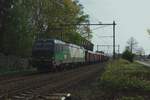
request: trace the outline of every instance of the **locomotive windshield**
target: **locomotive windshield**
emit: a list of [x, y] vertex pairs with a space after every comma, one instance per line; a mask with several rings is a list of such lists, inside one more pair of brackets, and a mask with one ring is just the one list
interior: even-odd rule
[[34, 46], [33, 47], [32, 56], [35, 57], [51, 57], [53, 55], [54, 49], [54, 44], [52, 40], [51, 41], [49, 40], [45, 41], [47, 40], [43, 41], [45, 40], [41, 41], [42, 40], [35, 42]]

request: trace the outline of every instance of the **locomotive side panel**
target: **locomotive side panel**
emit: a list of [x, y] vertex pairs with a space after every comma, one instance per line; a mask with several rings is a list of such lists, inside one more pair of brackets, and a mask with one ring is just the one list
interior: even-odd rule
[[63, 65], [65, 65], [75, 63], [84, 63], [85, 61], [85, 50], [82, 48], [78, 46], [71, 44], [57, 44], [59, 43], [55, 44], [55, 62], [56, 66]]
[[78, 46], [70, 44], [69, 48], [70, 54], [70, 63], [84, 63], [85, 61], [85, 52], [84, 48], [82, 48]]
[[69, 47], [67, 44], [63, 44], [57, 43], [55, 45], [55, 49], [54, 53], [55, 51], [54, 56], [54, 64], [52, 65], [57, 66], [58, 66], [65, 63], [68, 63], [70, 58]]

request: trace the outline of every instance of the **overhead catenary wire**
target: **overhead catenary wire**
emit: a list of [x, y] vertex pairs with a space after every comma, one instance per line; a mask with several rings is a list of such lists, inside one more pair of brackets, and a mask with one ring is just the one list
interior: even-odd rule
[[[115, 28], [116, 24], [114, 20], [112, 24], [102, 24], [101, 22], [98, 24], [92, 24], [88, 23], [88, 24], [83, 23], [77, 24], [65, 24], [61, 26], [66, 26], [64, 27], [69, 26], [73, 26], [71, 25], [76, 26], [88, 25], [90, 27], [91, 26], [102, 25], [103, 26], [104, 25], [109, 26], [113, 26], [113, 57], [115, 60], [115, 41], [116, 43], [115, 39], [116, 41], [115, 36], [116, 38], [115, 34], [116, 30], [115, 32], [116, 26]], [[99, 29], [97, 28], [95, 29], [93, 30], [95, 30]], [[101, 28], [103, 28], [102, 26]], [[108, 37], [110, 37], [109, 35]], [[95, 17], [95, 16], [94, 15], [94, 17]], [[97, 18], [96, 17], [96, 19], [97, 19]], [[106, 37], [106, 36], [105, 35], [105, 37]]]
[[110, 26], [105, 25], [103, 26], [91, 29], [93, 31], [103, 28], [108, 27]]

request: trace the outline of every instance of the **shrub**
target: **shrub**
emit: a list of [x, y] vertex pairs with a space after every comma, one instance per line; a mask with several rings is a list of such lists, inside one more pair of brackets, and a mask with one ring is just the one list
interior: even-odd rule
[[135, 96], [137, 97], [123, 97], [119, 100], [144, 100], [144, 98], [140, 96]]
[[122, 58], [127, 60], [131, 62], [133, 62], [134, 54], [133, 53], [126, 49], [123, 53], [122, 56]]
[[142, 65], [134, 62], [135, 63], [130, 63], [127, 61], [123, 60], [120, 60], [116, 61], [109, 63], [107, 68], [106, 68], [104, 73], [102, 75], [100, 80], [100, 84], [104, 90], [109, 90], [109, 91], [111, 90], [119, 92], [124, 91], [131, 91], [150, 92], [150, 79], [148, 77], [150, 73], [150, 69], [148, 69]]

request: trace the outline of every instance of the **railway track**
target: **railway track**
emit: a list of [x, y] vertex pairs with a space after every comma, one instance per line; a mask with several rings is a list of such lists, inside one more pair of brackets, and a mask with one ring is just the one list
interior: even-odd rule
[[66, 92], [63, 90], [67, 90], [67, 88], [73, 86], [71, 85], [77, 84], [81, 81], [88, 78], [91, 75], [98, 71], [100, 71], [103, 65], [97, 64], [98, 65], [93, 65], [85, 67], [78, 68], [76, 69], [63, 72], [57, 73], [51, 74], [53, 73], [47, 74], [34, 76], [30, 76], [15, 80], [11, 81], [8, 83], [1, 83], [0, 81], [0, 100], [8, 100], [6, 99], [13, 100], [51, 100], [50, 97], [53, 97], [50, 94], [62, 92]]
[[3, 83], [8, 83], [12, 81], [16, 81], [21, 79], [25, 77], [31, 76], [35, 76], [39, 74], [42, 74], [36, 71], [32, 71], [34, 72], [29, 72], [22, 74], [16, 74], [10, 75], [12, 74], [5, 75], [1, 75], [0, 78], [0, 84]]

